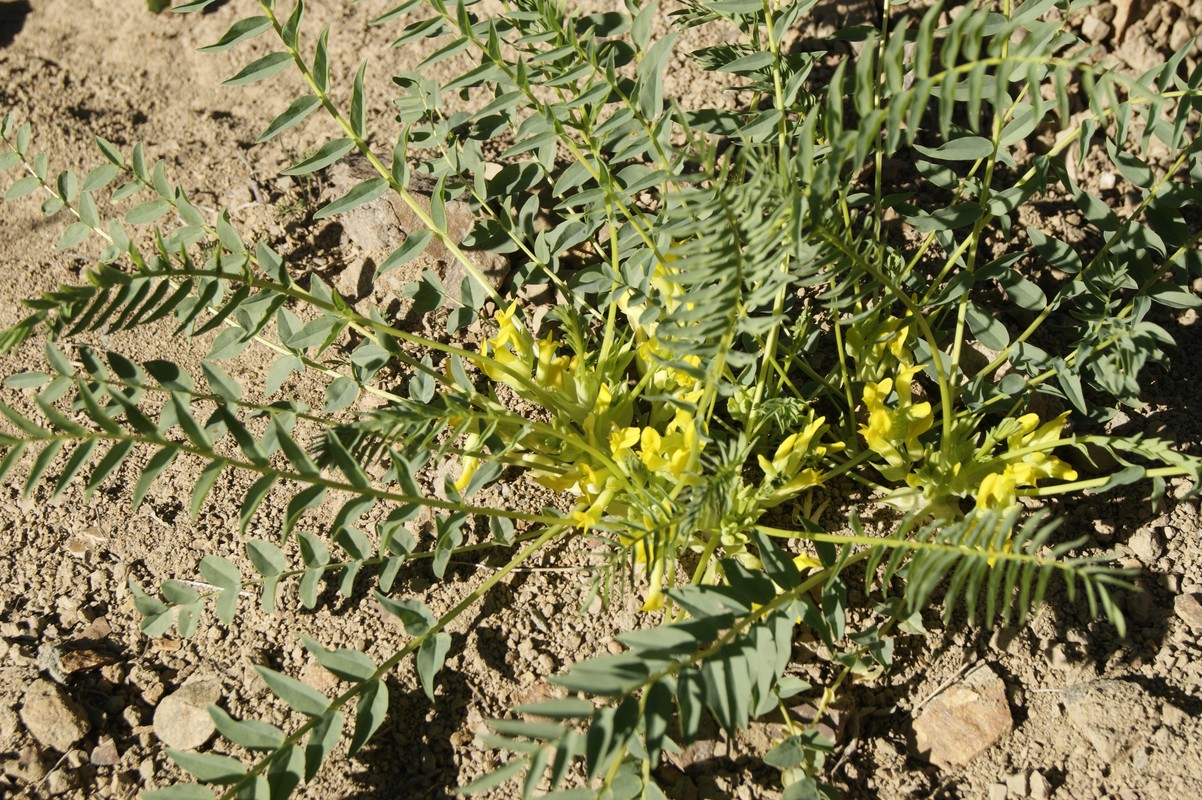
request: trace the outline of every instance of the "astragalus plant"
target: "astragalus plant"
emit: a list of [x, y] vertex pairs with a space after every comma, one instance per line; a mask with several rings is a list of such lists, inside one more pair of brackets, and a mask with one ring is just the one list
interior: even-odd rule
[[[1173, 342], [1156, 313], [1200, 305], [1187, 286], [1202, 270], [1198, 249], [1199, 81], [1181, 73], [1184, 51], [1142, 77], [1111, 71], [1064, 24], [1081, 3], [986, 3], [948, 13], [887, 4], [873, 25], [843, 29], [825, 51], [801, 48], [795, 35], [816, 1], [716, 0], [588, 13], [548, 0], [480, 4], [411, 0], [380, 15], [400, 46], [429, 53], [417, 71], [380, 77], [395, 97], [401, 136], [384, 144], [366, 130], [365, 95], [380, 66], [363, 64], [347, 88], [333, 82], [326, 52], [332, 32], [306, 29], [303, 3], [283, 10], [264, 0], [208, 50], [226, 54], [256, 36], [273, 40], [270, 54], [230, 68], [236, 85], [292, 69], [304, 78], [306, 94], [285, 98], [261, 142], [317, 113], [331, 116], [342, 133], [285, 171], [306, 176], [358, 151], [375, 171], [313, 217], [337, 215], [391, 191], [423, 224], [377, 270], [387, 273], [439, 242], [469, 276], [455, 293], [427, 273], [409, 288], [416, 308], [445, 317], [448, 336], [417, 335], [381, 310], [363, 314], [303, 265], [284, 262], [267, 241], [246, 242], [223, 213], [203, 213], [140, 144], [128, 153], [97, 139], [104, 161], [84, 177], [52, 171], [26, 126], [5, 118], [3, 165], [21, 172], [8, 197], [39, 193], [47, 215], [71, 215], [60, 245], [102, 248], [86, 282], [28, 300], [29, 315], [2, 337], [6, 350], [46, 340], [47, 371], [10, 377], [40, 409], [29, 416], [6, 406], [4, 474], [24, 461], [25, 489], [84, 480], [90, 493], [135, 453], [150, 453], [133, 490], [134, 505], [166, 469], [200, 468], [190, 510], [204, 515], [208, 489], [227, 470], [255, 476], [242, 504], [242, 533], [277, 484], [292, 490], [277, 541], [245, 539], [252, 575], [213, 555], [198, 564], [209, 593], [170, 578], [153, 595], [134, 587], [147, 634], [238, 623], [239, 594], [252, 587], [270, 610], [289, 581], [308, 608], [328, 581], [350, 596], [357, 578], [412, 637], [386, 661], [305, 641], [315, 659], [351, 686], [336, 698], [261, 666], [263, 681], [300, 716], [291, 730], [210, 710], [239, 756], [169, 752], [199, 782], [146, 794], [147, 798], [282, 797], [310, 778], [345, 735], [352, 756], [383, 722], [389, 672], [410, 660], [430, 697], [452, 642], [444, 627], [552, 543], [583, 538], [609, 555], [598, 590], [641, 595], [647, 627], [618, 634], [625, 652], [579, 662], [551, 678], [566, 694], [492, 722], [491, 742], [508, 754], [502, 767], [461, 791], [475, 793], [517, 779], [524, 797], [663, 797], [653, 775], [663, 751], [693, 742], [707, 713], [729, 732], [778, 713], [787, 735], [763, 757], [780, 771], [785, 798], [820, 797], [827, 740], [785, 711], [802, 696], [824, 709], [851, 678], [869, 680], [889, 667], [897, 631], [917, 632], [930, 605], [986, 623], [1024, 619], [1054, 578], [1084, 592], [1090, 611], [1123, 628], [1112, 592], [1124, 577], [1062, 537], [1038, 498], [1141, 482], [1157, 501], [1171, 477], [1198, 478], [1200, 462], [1155, 439], [1104, 435], [1101, 425], [1122, 406], [1138, 406], [1142, 375]], [[198, 376], [164, 358], [140, 364], [86, 345], [88, 335], [170, 320], [179, 338], [217, 334]], [[492, 549], [504, 563], [442, 617], [393, 590], [398, 574], [428, 564], [440, 580], [455, 554]], [[666, 64], [683, 56], [749, 98], [738, 110], [689, 106], [664, 92]], [[1076, 204], [1093, 244], [1083, 251], [1020, 221], [1020, 212], [1051, 196]], [[1139, 196], [1134, 210], [1120, 214], [1075, 181], [1075, 163], [1101, 153]], [[559, 498], [538, 511], [490, 506], [480, 490], [494, 482], [534, 482]], [[265, 399], [291, 371], [309, 371], [328, 383], [325, 409]], [[250, 346], [272, 353], [271, 387], [239, 385], [219, 363]], [[793, 641], [804, 632], [824, 645], [831, 682], [813, 687], [796, 676]], [[682, 30], [726, 25], [729, 43], [681, 53]], [[463, 241], [448, 232], [446, 203], [468, 202], [477, 222]], [[478, 250], [506, 256], [511, 280], [495, 287], [476, 265]], [[518, 300], [522, 285], [551, 283], [559, 300], [548, 309]], [[426, 69], [466, 52], [472, 68], [440, 83]], [[478, 346], [459, 334], [473, 324], [487, 330]], [[369, 411], [355, 404], [364, 391], [381, 398]], [[194, 0], [174, 10], [200, 12], [213, 0]], [[849, 625], [849, 596], [864, 599]], [[455, 93], [473, 110], [451, 110]]]

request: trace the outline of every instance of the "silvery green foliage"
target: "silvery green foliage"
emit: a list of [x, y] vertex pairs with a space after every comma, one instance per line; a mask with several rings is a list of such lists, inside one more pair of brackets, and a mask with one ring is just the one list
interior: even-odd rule
[[[231, 86], [297, 70], [308, 85], [257, 138], [262, 143], [322, 110], [343, 132], [284, 171], [302, 177], [359, 151], [377, 171], [313, 215], [331, 217], [392, 191], [424, 223], [377, 270], [397, 269], [438, 240], [471, 276], [456, 302], [432, 274], [410, 287], [418, 311], [446, 306], [452, 332], [475, 320], [486, 301], [506, 302], [473, 265], [472, 248], [508, 255], [515, 284], [553, 282], [570, 302], [554, 316], [580, 353], [593, 323], [615, 313], [619, 299], [642, 307], [640, 325], [655, 324], [666, 366], [703, 375], [718, 399], [733, 401], [767, 369], [766, 350], [802, 376], [805, 392], [764, 401], [764, 424], [787, 429], [812, 397], [852, 398], [823, 327], [869, 326], [893, 310], [920, 320], [927, 359], [980, 419], [1039, 392], [1061, 397], [1088, 419], [1139, 403], [1140, 373], [1173, 339], [1149, 317], [1155, 307], [1197, 307], [1187, 283], [1202, 271], [1197, 237], [1180, 212], [1197, 204], [1199, 73], [1180, 75], [1183, 52], [1137, 79], [1098, 67], [1051, 11], [1068, 7], [1046, 0], [962, 12], [942, 28], [940, 6], [918, 15], [892, 8], [880, 27], [843, 31], [859, 55], [836, 59], [786, 49], [788, 35], [816, 2], [687, 1], [666, 36], [654, 38], [657, 2], [586, 16], [550, 0], [511, 0], [498, 17], [480, 16], [471, 2], [408, 0], [376, 20], [398, 29], [395, 45], [429, 47], [416, 71], [391, 76], [402, 134], [387, 153], [373, 152], [366, 124], [367, 64], [355, 73], [346, 110], [332, 102], [326, 29], [313, 38], [300, 2], [285, 14], [267, 0], [205, 51], [227, 53], [255, 37], [272, 38], [274, 52], [232, 68]], [[64, 287], [28, 302], [29, 316], [0, 336], [5, 351], [39, 335], [69, 343], [83, 335], [173, 320], [178, 337], [217, 333], [198, 377], [163, 359], [137, 365], [118, 354], [46, 345], [47, 371], [13, 376], [8, 385], [31, 391], [44, 420], [0, 405], [15, 432], [4, 434], [0, 476], [31, 455], [25, 491], [47, 481], [58, 493], [79, 476], [90, 494], [137, 452], [151, 453], [132, 493], [135, 507], [155, 480], [181, 458], [201, 465], [190, 512], [202, 515], [208, 491], [226, 470], [254, 475], [238, 520], [243, 536], [268, 492], [281, 484], [291, 491], [277, 541], [245, 539], [252, 575], [213, 555], [198, 566], [209, 592], [169, 579], [153, 594], [133, 587], [146, 633], [192, 635], [209, 608], [221, 624], [236, 624], [240, 594], [251, 588], [269, 611], [288, 580], [311, 609], [327, 581], [348, 598], [371, 566], [374, 598], [403, 624], [410, 641], [384, 662], [305, 640], [316, 660], [353, 687], [333, 699], [280, 672], [258, 670], [269, 688], [304, 719], [290, 731], [210, 709], [221, 735], [254, 753], [250, 763], [215, 754], [170, 753], [197, 781], [146, 795], [164, 798], [284, 796], [311, 778], [344, 736], [353, 755], [381, 725], [388, 703], [387, 674], [410, 656], [427, 696], [452, 643], [444, 627], [547, 543], [580, 533], [554, 508], [534, 513], [472, 503], [477, 491], [523, 461], [521, 442], [534, 428], [470, 373], [476, 354], [357, 311], [314, 274], [303, 279], [264, 242], [246, 243], [225, 214], [206, 216], [140, 144], [127, 153], [97, 138], [104, 161], [81, 179], [32, 149], [30, 127], [4, 119], [2, 166], [23, 168], [8, 198], [41, 191], [45, 214], [72, 213], [59, 247], [101, 242], [86, 285]], [[916, 624], [935, 599], [986, 623], [1025, 617], [1056, 574], [1085, 592], [1091, 611], [1123, 624], [1110, 593], [1122, 577], [1053, 538], [1054, 520], [974, 510], [950, 525], [908, 516], [884, 539], [862, 531], [853, 510], [848, 535], [806, 528], [820, 564], [804, 574], [783, 548], [757, 530], [752, 538], [761, 570], [723, 559], [724, 585], [668, 589], [684, 618], [619, 636], [628, 653], [580, 662], [556, 678], [574, 697], [514, 710], [525, 718], [493, 721], [493, 743], [512, 758], [465, 791], [481, 791], [521, 777], [524, 797], [662, 797], [648, 774], [665, 750], [694, 740], [707, 713], [729, 732], [811, 688], [790, 674], [791, 640], [799, 625], [823, 639], [844, 675], [888, 669], [896, 627]], [[748, 109], [684, 108], [664, 91], [664, 73], [685, 29], [717, 20], [732, 24], [742, 39], [685, 55], [757, 97]], [[391, 590], [401, 569], [425, 559], [441, 579], [453, 553], [491, 547], [511, 560], [442, 617]], [[700, 477], [667, 503], [672, 520], [690, 527], [726, 517], [753, 431], [734, 431]], [[1031, 227], [1028, 250], [992, 253], [987, 236], [1017, 237], [1018, 208], [1052, 190], [1070, 196], [1100, 244], [1089, 256]], [[1158, 495], [1167, 475], [1199, 475], [1199, 463], [1156, 441], [1098, 439], [1125, 467], [1102, 488], [1151, 477]], [[821, 796], [820, 767], [831, 744], [800, 730], [767, 754], [791, 798]], [[1141, 199], [1125, 218], [1076, 183], [1068, 165], [1098, 143]], [[464, 455], [485, 462], [469, 483], [428, 497], [417, 478], [429, 465]], [[254, 345], [276, 353], [265, 386], [248, 393], [219, 363]], [[323, 410], [269, 399], [292, 373], [319, 373], [328, 384]], [[881, 601], [876, 625], [850, 631], [845, 610], [850, 580]], [[882, 185], [886, 159], [908, 159], [937, 200]], [[969, 374], [944, 351], [962, 339], [999, 354], [990, 368]], [[445, 204], [468, 201], [479, 219], [465, 243], [449, 236]], [[476, 66], [440, 85], [423, 70], [466, 51]], [[986, 304], [1001, 291], [1028, 324], [1018, 332], [999, 322]], [[688, 302], [664, 304], [651, 284], [666, 263]], [[307, 515], [335, 492], [348, 498], [321, 530], [306, 530]], [[891, 241], [888, 217], [900, 216], [922, 241], [909, 251]], [[390, 363], [406, 371], [406, 394], [382, 390], [376, 377]], [[424, 509], [434, 517], [432, 542], [418, 542], [405, 525]], [[337, 416], [366, 391], [387, 401], [373, 413]], [[1031, 137], [1048, 127], [1061, 133], [1047, 153], [1025, 156]], [[1140, 155], [1153, 139], [1169, 150], [1171, 165], [1154, 169]], [[428, 211], [409, 189], [418, 175], [434, 187]], [[477, 111], [448, 111], [445, 96], [468, 93]], [[388, 511], [370, 534], [355, 525], [377, 505]], [[472, 518], [488, 518], [491, 540], [468, 539]], [[103, 218], [99, 206], [136, 199], [121, 217]], [[153, 225], [153, 247], [139, 248], [132, 229]], [[1052, 266], [1061, 279], [1032, 281], [1034, 264]], [[501, 149], [503, 167], [486, 173], [483, 153]], [[214, 0], [192, 0], [173, 10], [199, 12]]]

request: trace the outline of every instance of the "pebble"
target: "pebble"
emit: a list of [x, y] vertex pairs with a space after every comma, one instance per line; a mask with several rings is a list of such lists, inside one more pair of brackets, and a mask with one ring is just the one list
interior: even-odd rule
[[1020, 772], [1011, 775], [1006, 778], [1006, 788], [1011, 797], [1025, 797], [1028, 793], [1028, 775], [1024, 772]]
[[120, 754], [111, 736], [104, 736], [92, 751], [89, 758], [90, 762], [96, 766], [112, 766], [120, 762]]
[[1152, 565], [1160, 559], [1164, 552], [1164, 547], [1157, 532], [1147, 529], [1142, 529], [1135, 532], [1128, 541], [1128, 545], [1134, 554], [1146, 565]]
[[988, 800], [1007, 800], [1008, 792], [1006, 785], [999, 783], [992, 783], [988, 789]]
[[1089, 41], [1095, 44], [1107, 38], [1111, 31], [1111, 26], [1095, 16], [1091, 14], [1086, 16], [1081, 25], [1081, 34]]
[[942, 768], [948, 768], [966, 765], [981, 753], [1007, 735], [1014, 725], [1007, 699], [1005, 684], [990, 666], [984, 664], [935, 697], [914, 721], [914, 747], [917, 755]]
[[1033, 800], [1046, 800], [1050, 795], [1051, 789], [1047, 781], [1039, 771], [1034, 771], [1030, 774], [1028, 796]]
[[65, 753], [76, 742], [89, 732], [91, 726], [84, 710], [64, 689], [49, 681], [40, 678], [25, 691], [20, 715], [21, 721], [33, 737], [44, 746]]
[[5, 705], [0, 705], [0, 751], [6, 751], [11, 750], [16, 740], [16, 735], [18, 727], [18, 722], [16, 714], [9, 708]]
[[1174, 609], [1176, 616], [1186, 624], [1191, 631], [1202, 632], [1202, 606], [1197, 595], [1189, 594], [1181, 594], [1174, 597]]
[[58, 796], [68, 793], [73, 787], [73, 782], [71, 774], [63, 770], [54, 770], [45, 777], [44, 784], [45, 791], [48, 796]]
[[197, 675], [185, 682], [180, 689], [164, 698], [157, 706], [153, 720], [154, 734], [168, 746], [182, 750], [190, 750], [198, 748], [210, 739], [217, 729], [205, 706], [217, 702], [221, 696], [221, 683], [216, 677]]

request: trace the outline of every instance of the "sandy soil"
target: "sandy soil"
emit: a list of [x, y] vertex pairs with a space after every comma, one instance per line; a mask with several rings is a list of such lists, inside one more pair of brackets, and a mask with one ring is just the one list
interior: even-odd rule
[[[899, 640], [896, 671], [877, 683], [853, 687], [840, 726], [839, 755], [829, 777], [851, 797], [1169, 798], [1202, 789], [1202, 621], [1185, 599], [1202, 591], [1202, 543], [1198, 501], [1170, 499], [1159, 512], [1121, 492], [1066, 504], [1068, 532], [1116, 550], [1123, 564], [1138, 569], [1144, 593], [1123, 598], [1132, 628], [1125, 641], [1058, 592], [1028, 628], [993, 632], [930, 620], [931, 637]], [[336, 688], [299, 645], [300, 634], [385, 658], [405, 637], [368, 602], [346, 601], [330, 591], [318, 611], [265, 615], [247, 599], [235, 633], [207, 623], [193, 640], [140, 635], [128, 580], [152, 587], [168, 577], [193, 578], [198, 561], [210, 552], [242, 561], [235, 520], [246, 481], [223, 477], [199, 523], [191, 523], [184, 504], [198, 465], [182, 464], [157, 484], [138, 513], [129, 514], [130, 465], [87, 502], [77, 484], [56, 500], [42, 487], [23, 500], [18, 479], [0, 490], [0, 797], [130, 797], [179, 777], [156, 736], [156, 708], [188, 681], [207, 687], [234, 716], [254, 714], [281, 725], [289, 718], [252, 670], [260, 663]], [[98, 134], [126, 148], [141, 140], [200, 206], [226, 207], [246, 237], [266, 236], [300, 268], [352, 287], [371, 246], [338, 221], [309, 222], [322, 184], [276, 177], [292, 158], [332, 132], [318, 119], [261, 148], [250, 144], [298, 87], [287, 73], [266, 84], [231, 89], [219, 86], [251, 53], [211, 56], [194, 52], [250, 11], [238, 0], [203, 15], [152, 17], [138, 0], [0, 1], [0, 108], [34, 124], [36, 145], [50, 153], [54, 167], [85, 170], [100, 161], [91, 140]], [[351, 761], [339, 752], [299, 797], [414, 798], [451, 796], [448, 790], [494, 764], [496, 755], [476, 739], [483, 719], [551, 692], [543, 679], [574, 659], [618, 648], [611, 635], [640, 623], [634, 610], [585, 603], [588, 554], [570, 547], [511, 579], [453, 628], [453, 647], [434, 704], [427, 701], [407, 668], [394, 676], [390, 719], [372, 744]], [[981, 662], [1001, 676], [1015, 729], [965, 766], [942, 770], [911, 754], [912, 716]], [[33, 201], [0, 205], [0, 327], [18, 319], [17, 300], [78, 279], [90, 256], [54, 250], [63, 222], [42, 219]], [[356, 61], [366, 57], [377, 80], [368, 108], [379, 143], [393, 136], [385, 75], [416, 62], [415, 53], [388, 49], [389, 33], [364, 25], [384, 4], [312, 3], [306, 26], [331, 25], [333, 70], [346, 89]], [[1165, 321], [1180, 342], [1170, 373], [1157, 375], [1144, 410], [1130, 416], [1130, 430], [1155, 430], [1195, 453], [1202, 438], [1202, 328], [1185, 315]], [[675, 798], [778, 797], [773, 771], [753, 765], [774, 732], [759, 726], [737, 741], [705, 742], [666, 772]], [[1129, 69], [1146, 69], [1202, 27], [1202, 6], [1160, 2], [1136, 13], [1120, 47], [1113, 43], [1114, 6], [1096, 8], [1089, 31]], [[441, 612], [476, 585], [493, 566], [460, 562], [445, 585], [419, 573], [406, 575], [404, 588]], [[40, 692], [76, 709], [87, 731], [51, 747], [28, 730]], [[137, 360], [159, 357], [169, 327], [93, 340]], [[230, 363], [230, 372], [249, 383], [260, 381], [271, 359], [252, 350]], [[847, 8], [823, 3], [809, 30], [823, 37], [847, 19]], [[33, 343], [0, 361], [4, 375], [43, 366]], [[209, 345], [172, 343], [171, 358], [195, 368]], [[317, 403], [314, 384], [293, 379], [283, 390], [293, 398]], [[282, 496], [273, 496], [256, 527], [276, 531]], [[1054, 208], [1044, 222], [1070, 230], [1081, 222]], [[106, 662], [77, 669], [80, 647]], [[1087, 164], [1081, 179], [1096, 182], [1102, 177]], [[292, 587], [281, 605], [295, 607]], [[1110, 195], [1122, 205], [1122, 184]]]

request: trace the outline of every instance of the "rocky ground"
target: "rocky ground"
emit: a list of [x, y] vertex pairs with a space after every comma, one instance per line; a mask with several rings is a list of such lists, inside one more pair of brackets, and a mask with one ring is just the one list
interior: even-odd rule
[[[898, 640], [897, 670], [877, 683], [855, 686], [826, 724], [840, 744], [829, 775], [852, 798], [1162, 798], [1188, 796], [1202, 787], [1202, 533], [1197, 499], [1184, 499], [1178, 484], [1162, 509], [1152, 510], [1134, 490], [1066, 504], [1068, 533], [1116, 551], [1144, 591], [1123, 598], [1131, 629], [1125, 640], [1059, 592], [1026, 628], [989, 631], [931, 620], [931, 637]], [[86, 501], [77, 485], [57, 499], [41, 488], [25, 499], [12, 478], [0, 495], [0, 797], [129, 797], [178, 777], [162, 746], [206, 750], [215, 742], [204, 704], [217, 701], [236, 716], [253, 713], [281, 725], [288, 718], [252, 670], [263, 663], [333, 691], [337, 685], [300, 648], [299, 634], [385, 658], [404, 637], [370, 605], [335, 597], [317, 612], [265, 614], [244, 600], [236, 635], [213, 624], [190, 640], [140, 635], [128, 581], [154, 586], [167, 577], [192, 578], [200, 558], [212, 552], [238, 560], [237, 510], [246, 485], [231, 477], [214, 488], [210, 512], [192, 524], [182, 503], [196, 475], [185, 465], [157, 484], [137, 514], [129, 514], [128, 465], [115, 484]], [[243, 0], [222, 4], [210, 15], [152, 17], [137, 0], [6, 0], [0, 3], [0, 107], [34, 124], [36, 141], [58, 167], [86, 168], [100, 161], [90, 142], [98, 134], [125, 147], [141, 140], [203, 207], [228, 207], [242, 231], [268, 237], [296, 262], [359, 294], [363, 263], [388, 247], [389, 209], [376, 206], [374, 221], [309, 223], [321, 185], [276, 177], [289, 160], [331, 132], [320, 122], [286, 133], [275, 145], [251, 147], [254, 137], [281, 108], [281, 84], [222, 88], [235, 66], [229, 58], [195, 53], [248, 11]], [[619, 648], [612, 634], [639, 624], [634, 607], [604, 608], [586, 598], [588, 553], [570, 548], [515, 576], [458, 624], [436, 702], [428, 702], [408, 671], [394, 677], [390, 720], [372, 745], [352, 761], [338, 755], [300, 795], [313, 798], [449, 798], [451, 788], [494, 764], [496, 755], [476, 739], [483, 719], [552, 692], [543, 679], [576, 658]], [[0, 205], [0, 327], [18, 319], [17, 300], [77, 279], [91, 260], [53, 247], [63, 227], [26, 201]], [[1102, 5], [1077, 15], [1082, 30], [1124, 68], [1142, 72], [1202, 30], [1202, 2]], [[773, 772], [753, 765], [775, 731], [763, 726], [734, 741], [706, 741], [673, 761], [662, 773], [676, 798], [776, 798]], [[1128, 420], [1132, 430], [1154, 430], [1197, 454], [1202, 437], [1202, 328], [1186, 314], [1165, 322], [1180, 342], [1169, 373], [1158, 375], [1145, 408]], [[311, 3], [309, 26], [331, 25], [334, 74], [346, 76], [365, 57], [379, 75], [414, 62], [409, 53], [387, 49], [389, 36], [364, 24], [383, 4]], [[413, 574], [405, 587], [440, 612], [468, 592], [493, 566], [466, 562], [453, 565], [453, 583]], [[160, 357], [165, 329], [97, 341], [138, 360]], [[823, 2], [807, 32], [827, 36], [848, 19], [848, 8]], [[229, 367], [239, 379], [260, 380], [270, 362], [250, 351]], [[37, 347], [0, 359], [4, 375], [43, 366]], [[1122, 183], [1087, 164], [1082, 179], [1124, 202]], [[389, 97], [371, 96], [369, 114], [388, 138]], [[172, 359], [195, 367], [208, 345], [200, 341], [191, 349], [173, 345]], [[1069, 231], [1081, 222], [1052, 209], [1044, 224]], [[315, 387], [294, 380], [284, 390], [297, 399], [315, 398]], [[379, 303], [399, 299], [377, 286]]]

